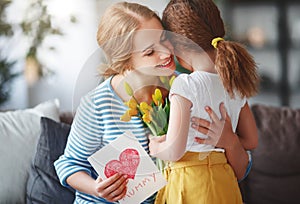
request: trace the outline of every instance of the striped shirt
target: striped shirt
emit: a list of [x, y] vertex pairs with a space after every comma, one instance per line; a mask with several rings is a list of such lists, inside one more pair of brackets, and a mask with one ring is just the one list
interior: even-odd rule
[[[74, 118], [64, 153], [54, 164], [58, 176], [63, 186], [70, 187], [66, 182], [66, 180], [69, 176], [79, 171], [85, 171], [95, 179], [97, 178], [97, 174], [90, 164], [87, 159], [91, 155], [120, 136], [126, 131], [130, 130], [136, 137], [145, 150], [149, 153], [148, 144], [148, 140], [146, 134], [147, 131], [142, 122], [138, 117], [134, 117], [128, 122], [124, 122], [120, 121], [120, 117], [124, 114], [127, 109], [120, 97], [113, 90], [110, 82], [112, 77], [110, 77], [81, 99], [81, 101]], [[104, 199], [86, 194], [77, 191], [74, 203], [111, 203]], [[151, 199], [147, 199], [144, 203], [153, 203], [153, 198]]]

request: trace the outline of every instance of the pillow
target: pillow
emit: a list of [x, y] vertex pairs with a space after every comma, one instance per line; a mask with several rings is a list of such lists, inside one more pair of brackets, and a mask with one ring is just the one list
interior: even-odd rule
[[58, 121], [59, 115], [59, 104], [57, 98], [40, 104], [33, 108], [29, 109], [4, 112], [0, 112], [0, 162], [1, 166], [0, 171], [0, 194], [1, 202], [6, 203], [25, 203], [26, 185], [30, 166], [36, 147], [37, 142], [40, 132], [40, 120], [41, 116], [51, 117], [51, 118]]
[[29, 176], [27, 187], [27, 203], [52, 203], [59, 204], [72, 203], [75, 197], [75, 193], [73, 189], [64, 187], [61, 185], [58, 178], [53, 164], [63, 152], [66, 144], [68, 135], [70, 130], [70, 125], [64, 123], [60, 123], [55, 121], [48, 118], [42, 117], [41, 120], [41, 132], [37, 147], [37, 150], [33, 162]]
[[32, 112], [42, 117], [43, 116], [50, 118], [58, 122], [60, 121], [59, 108], [60, 104], [58, 99], [54, 99], [52, 100], [46, 101], [37, 105], [33, 108], [32, 109], [28, 109], [28, 111]]
[[275, 107], [258, 104], [252, 105], [252, 111], [256, 121], [259, 137], [259, 143], [257, 148], [253, 150], [252, 159], [253, 157], [253, 165], [250, 173], [243, 183], [245, 200], [246, 203], [262, 203], [266, 204], [270, 203], [299, 203], [300, 197], [299, 193], [300, 173], [300, 156], [299, 152], [300, 146], [300, 109], [294, 109], [286, 107]]

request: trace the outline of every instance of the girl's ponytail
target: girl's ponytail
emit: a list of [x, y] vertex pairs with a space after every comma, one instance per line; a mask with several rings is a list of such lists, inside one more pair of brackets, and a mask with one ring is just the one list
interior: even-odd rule
[[246, 97], [248, 98], [255, 95], [258, 91], [259, 77], [257, 71], [257, 67], [255, 62], [252, 56], [248, 52], [241, 44], [234, 42], [229, 41], [225, 41], [221, 38], [213, 38], [212, 44], [216, 50], [215, 67], [221, 79], [226, 90], [227, 90], [231, 97], [234, 97], [235, 90], [242, 97]]
[[[172, 3], [169, 3], [165, 9], [163, 15], [163, 22], [166, 28], [193, 41], [204, 51], [208, 53], [215, 52], [215, 56], [213, 56], [216, 70], [220, 76], [223, 85], [232, 98], [235, 93], [240, 95], [242, 97], [250, 97], [254, 95], [258, 92], [259, 78], [255, 61], [245, 48], [241, 44], [234, 42], [226, 41], [221, 37], [225, 36], [225, 27], [219, 10], [212, 0], [171, 0]], [[180, 45], [181, 42], [177, 43]]]

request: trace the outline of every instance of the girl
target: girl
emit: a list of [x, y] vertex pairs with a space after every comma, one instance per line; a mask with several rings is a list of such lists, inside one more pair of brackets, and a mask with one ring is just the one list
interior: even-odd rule
[[[246, 99], [256, 94], [259, 79], [254, 61], [247, 51], [238, 43], [223, 40], [225, 34], [224, 25], [218, 9], [212, 0], [171, 0], [164, 11], [163, 20], [166, 29], [190, 39], [199, 46], [177, 37], [170, 38], [179, 62], [182, 66], [193, 72], [191, 75], [183, 74], [179, 75], [174, 81], [169, 95], [171, 103], [169, 126], [168, 132], [165, 137], [150, 140], [150, 154], [161, 159], [171, 161], [166, 171], [168, 183], [165, 189], [158, 194], [156, 203], [207, 203], [211, 204], [218, 203], [243, 203], [236, 178], [230, 165], [228, 165], [224, 149], [215, 147], [218, 141], [208, 142], [210, 144], [200, 144], [193, 142], [196, 134], [190, 126], [190, 116], [194, 115], [206, 118], [204, 107], [210, 106], [213, 110], [217, 108], [222, 100], [232, 121], [232, 127], [240, 136], [240, 141], [245, 149], [254, 149], [257, 144], [257, 132], [255, 122]], [[222, 144], [226, 143], [226, 138], [222, 138]], [[207, 139], [205, 135], [201, 135], [203, 139]]]

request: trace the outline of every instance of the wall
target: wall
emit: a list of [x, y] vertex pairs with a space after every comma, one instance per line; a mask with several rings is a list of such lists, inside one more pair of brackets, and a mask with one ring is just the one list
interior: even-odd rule
[[[97, 25], [102, 12], [111, 4], [118, 1], [110, 1], [100, 0], [96, 1], [76, 0], [54, 0], [50, 1], [48, 9], [55, 17], [59, 26], [63, 28], [64, 36], [54, 37], [50, 37], [46, 39], [44, 47], [50, 45], [55, 47], [57, 51], [51, 51], [41, 48], [39, 55], [40, 59], [56, 74], [42, 79], [30, 86], [26, 82], [23, 76], [14, 81], [11, 98], [1, 109], [14, 109], [32, 107], [37, 104], [46, 100], [54, 98], [59, 98], [61, 105], [61, 110], [66, 111], [74, 110], [78, 105], [81, 96], [101, 81], [98, 77], [95, 65], [97, 61], [97, 44], [96, 39]], [[18, 63], [15, 68], [18, 71], [23, 71], [25, 65], [24, 58], [24, 50], [29, 46], [19, 33], [7, 44], [3, 46], [7, 51], [7, 55], [12, 59], [17, 59]], [[16, 22], [20, 21], [24, 12], [25, 2], [21, 0], [15, 0], [10, 9], [8, 14], [12, 22]], [[137, 2], [146, 5], [160, 13], [168, 1], [153, 1], [141, 0], [132, 2]], [[74, 14], [79, 21], [75, 24], [70, 24], [67, 20], [69, 14]]]
[[[58, 20], [57, 23], [63, 28], [65, 35], [61, 37], [50, 37], [45, 41], [45, 45], [53, 45], [57, 50], [54, 52], [46, 50], [39, 52], [41, 58], [48, 67], [55, 72], [55, 75], [42, 79], [32, 86], [28, 86], [23, 76], [14, 81], [11, 99], [0, 109], [14, 109], [32, 107], [37, 104], [46, 100], [54, 98], [58, 98], [61, 103], [61, 110], [74, 110], [78, 105], [81, 96], [101, 81], [97, 74], [98, 54], [96, 38], [97, 25], [103, 11], [111, 4], [120, 1], [116, 0], [109, 1], [105, 0], [66, 0], [62, 1], [58, 0], [49, 1], [49, 9]], [[15, 37], [8, 43], [0, 40], [0, 45], [11, 59], [18, 59], [15, 69], [22, 72], [24, 68], [24, 51], [28, 46], [28, 42], [20, 37], [20, 32], [18, 31]], [[16, 22], [22, 19], [24, 9], [22, 9], [27, 2], [22, 0], [13, 0], [14, 4], [9, 11], [11, 21]], [[151, 1], [147, 0], [128, 0], [131, 2], [137, 2], [145, 5], [156, 11], [161, 15], [163, 9], [169, 0], [160, 1], [162, 0]], [[268, 104], [278, 105], [278, 98], [274, 98], [272, 94], [263, 94], [250, 100], [251, 104], [258, 102]], [[69, 14], [75, 14], [78, 20], [77, 24], [70, 24], [67, 20]], [[291, 107], [299, 107], [299, 97], [297, 95], [292, 97]], [[297, 66], [294, 78], [299, 71]], [[270, 62], [277, 62], [271, 60]]]

